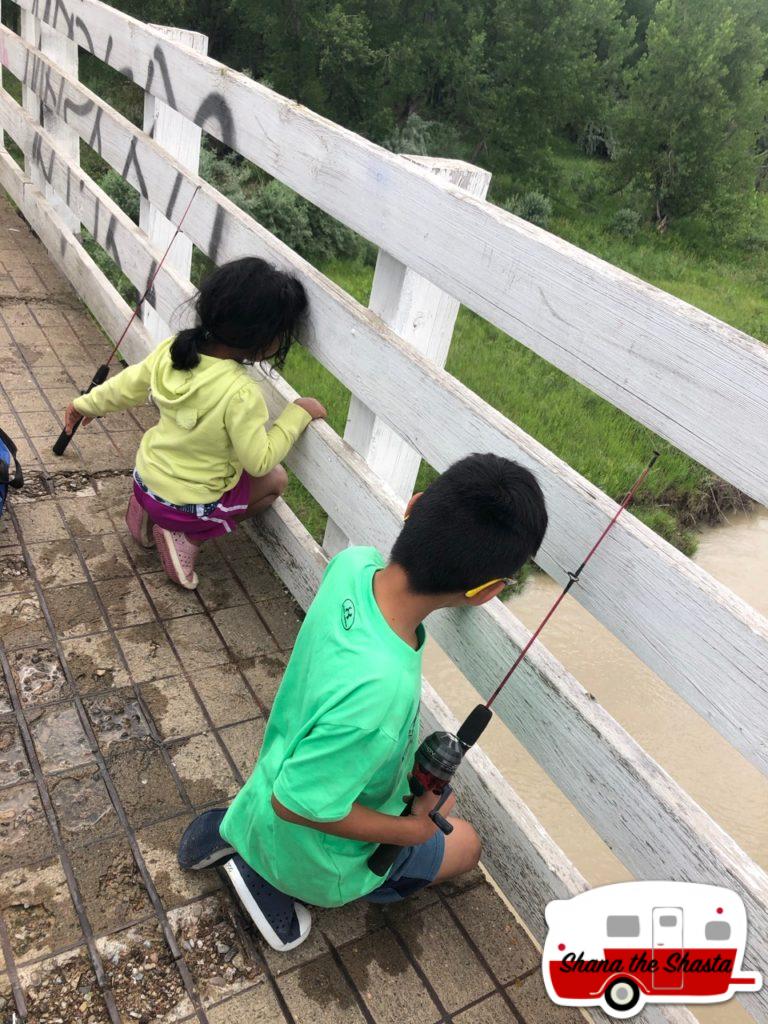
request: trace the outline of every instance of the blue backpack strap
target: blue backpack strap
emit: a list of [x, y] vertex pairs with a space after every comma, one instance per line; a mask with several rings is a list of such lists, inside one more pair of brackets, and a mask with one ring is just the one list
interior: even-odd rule
[[[8, 449], [13, 459], [15, 468], [14, 476], [7, 481], [9, 486], [19, 490], [23, 485], [23, 472], [17, 458], [17, 446], [9, 436], [0, 427], [0, 439]], [[0, 482], [6, 482], [1, 480]]]

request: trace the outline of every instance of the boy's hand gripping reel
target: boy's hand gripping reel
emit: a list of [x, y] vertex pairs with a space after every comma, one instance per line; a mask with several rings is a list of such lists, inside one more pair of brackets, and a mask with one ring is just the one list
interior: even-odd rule
[[[466, 752], [477, 740], [492, 717], [492, 712], [479, 704], [461, 726], [456, 735], [442, 731], [433, 732], [423, 740], [416, 753], [414, 767], [409, 779], [411, 794], [401, 815], [408, 816], [411, 812], [414, 799], [429, 791], [441, 797], [428, 816], [446, 836], [453, 831], [453, 825], [439, 813], [452, 791], [450, 783]], [[394, 844], [380, 844], [368, 860], [369, 870], [383, 877], [390, 869], [402, 847]]]

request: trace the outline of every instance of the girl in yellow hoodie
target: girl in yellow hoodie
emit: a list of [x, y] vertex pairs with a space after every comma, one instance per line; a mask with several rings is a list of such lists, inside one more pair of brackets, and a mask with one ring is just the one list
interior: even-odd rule
[[247, 372], [246, 365], [270, 360], [279, 368], [284, 362], [297, 326], [307, 311], [307, 298], [299, 280], [252, 256], [234, 261], [214, 270], [203, 282], [196, 303], [197, 325], [160, 344], [148, 357], [73, 401], [66, 410], [67, 431], [82, 417], [84, 426], [91, 418], [144, 404], [149, 395], [160, 412], [160, 422], [145, 433], [137, 452], [133, 491], [125, 518], [133, 538], [145, 548], [156, 544], [167, 575], [182, 586], [193, 590], [199, 581], [193, 567], [201, 542], [232, 531], [238, 522], [267, 508], [283, 492], [288, 479], [280, 462], [312, 419], [326, 417], [325, 409], [315, 398], [301, 398], [288, 405], [267, 430], [268, 411], [258, 385]]

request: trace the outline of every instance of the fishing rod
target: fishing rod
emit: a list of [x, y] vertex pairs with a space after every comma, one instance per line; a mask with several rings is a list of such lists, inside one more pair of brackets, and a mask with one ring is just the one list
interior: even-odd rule
[[[182, 215], [163, 255], [150, 277], [144, 292], [139, 299], [123, 331], [105, 363], [98, 367], [89, 385], [81, 394], [87, 394], [94, 388], [105, 382], [109, 374], [109, 367], [116, 356], [130, 328], [140, 312], [142, 307], [148, 296], [172, 246], [180, 232], [185, 219], [201, 186], [197, 185]], [[62, 456], [82, 422], [83, 416], [74, 423], [70, 434], [64, 427], [52, 449], [55, 455]]]
[[[577, 569], [568, 573], [568, 582], [522, 649], [509, 670], [486, 702], [475, 706], [455, 734], [443, 731], [433, 732], [422, 741], [415, 756], [414, 768], [409, 778], [411, 792], [401, 816], [409, 816], [415, 798], [431, 791], [440, 798], [429, 816], [445, 835], [450, 834], [454, 827], [439, 812], [452, 792], [451, 781], [463, 758], [484, 732], [493, 717], [491, 707], [572, 587], [578, 582], [581, 574], [621, 515], [630, 504], [661, 454], [655, 450], [652, 457], [630, 489], [615, 513]], [[368, 859], [368, 868], [381, 877], [389, 870], [402, 847], [391, 844], [380, 844]]]

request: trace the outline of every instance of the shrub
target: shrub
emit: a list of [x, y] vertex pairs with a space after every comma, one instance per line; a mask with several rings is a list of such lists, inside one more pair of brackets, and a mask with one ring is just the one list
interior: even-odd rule
[[690, 557], [695, 553], [697, 546], [697, 539], [695, 533], [683, 527], [676, 516], [670, 511], [662, 507], [653, 508], [633, 507], [633, 515], [656, 533]]
[[601, 190], [600, 183], [592, 167], [581, 168], [573, 173], [570, 178], [569, 185], [573, 192], [582, 200], [588, 203], [594, 200], [599, 194]]
[[306, 202], [289, 188], [275, 179], [262, 188], [248, 204], [248, 212], [266, 228], [293, 249], [305, 255], [312, 241], [312, 232]]
[[413, 111], [403, 123], [392, 128], [381, 141], [383, 147], [397, 153], [459, 159], [467, 159], [469, 155], [469, 147], [462, 139], [459, 131], [452, 125], [445, 122], [425, 119]]
[[522, 194], [513, 196], [502, 204], [503, 208], [514, 214], [543, 228], [547, 227], [552, 216], [553, 209], [551, 200], [541, 192], [533, 190]]
[[394, 127], [382, 141], [382, 145], [393, 152], [420, 155], [430, 155], [432, 148], [431, 144], [434, 131], [437, 126], [435, 122], [424, 119], [416, 113], [410, 113], [403, 124]]
[[115, 171], [111, 169], [99, 179], [98, 184], [103, 190], [135, 223], [139, 223], [140, 199], [138, 191]]
[[624, 207], [616, 211], [610, 223], [610, 228], [611, 232], [625, 238], [633, 238], [639, 229], [640, 220], [640, 216], [636, 210], [628, 207]]
[[233, 152], [222, 156], [206, 145], [201, 154], [201, 175], [228, 198], [304, 258], [316, 265], [335, 258], [359, 259], [368, 257], [367, 243], [348, 228], [323, 212], [278, 180], [265, 180], [263, 173]]
[[616, 139], [611, 126], [596, 124], [590, 121], [585, 127], [579, 137], [579, 144], [588, 156], [600, 156], [611, 160], [616, 150]]

